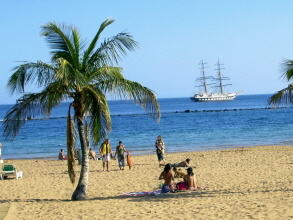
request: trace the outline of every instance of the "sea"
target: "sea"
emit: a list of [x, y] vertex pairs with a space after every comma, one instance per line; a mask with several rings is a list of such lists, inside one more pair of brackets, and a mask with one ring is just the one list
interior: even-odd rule
[[[111, 142], [112, 149], [116, 147], [119, 141], [123, 142], [126, 149], [130, 151], [131, 155], [138, 155], [155, 154], [155, 142], [158, 135], [161, 135], [165, 144], [166, 154], [176, 152], [189, 152], [235, 148], [240, 148], [250, 146], [273, 145], [293, 145], [293, 108], [290, 106], [281, 106], [277, 108], [273, 108], [267, 105], [269, 97], [273, 94], [263, 94], [259, 95], [239, 95], [233, 101], [217, 102], [193, 102], [189, 97], [179, 98], [162, 98], [158, 99], [161, 111], [161, 118], [159, 123], [155, 120], [149, 117], [147, 113], [141, 108], [130, 101], [122, 100], [112, 100], [108, 101], [111, 114], [112, 124], [112, 130], [108, 136]], [[66, 155], [66, 117], [69, 103], [62, 103], [60, 106], [56, 107], [48, 118], [36, 117], [26, 121], [19, 134], [15, 140], [5, 140], [3, 134], [3, 120], [7, 111], [14, 105], [0, 105], [0, 143], [2, 143], [2, 159], [33, 159], [37, 158], [48, 159], [57, 158], [60, 149], [64, 149]], [[99, 147], [90, 145], [97, 152]]]

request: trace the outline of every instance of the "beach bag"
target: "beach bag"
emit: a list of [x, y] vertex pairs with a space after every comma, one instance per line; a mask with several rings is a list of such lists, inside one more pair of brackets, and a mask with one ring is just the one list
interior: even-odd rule
[[177, 190], [187, 190], [187, 186], [185, 182], [178, 182], [176, 185]]
[[132, 160], [131, 159], [130, 154], [131, 153], [127, 152], [127, 163], [130, 168], [133, 166]]

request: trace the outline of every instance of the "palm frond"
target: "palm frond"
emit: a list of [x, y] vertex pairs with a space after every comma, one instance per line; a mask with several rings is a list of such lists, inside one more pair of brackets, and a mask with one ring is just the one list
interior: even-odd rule
[[82, 69], [86, 69], [85, 68], [87, 65], [89, 57], [90, 57], [94, 50], [99, 39], [100, 35], [102, 32], [106, 27], [116, 21], [112, 19], [107, 18], [102, 24], [101, 24], [99, 29], [95, 36], [91, 42], [89, 46], [85, 52], [83, 58]]
[[68, 167], [68, 171], [70, 180], [73, 185], [74, 185], [76, 181], [75, 162], [76, 146], [76, 131], [75, 127], [74, 122], [71, 117], [70, 110], [71, 112], [71, 104], [69, 107], [67, 121], [67, 143], [68, 161], [67, 160]]
[[37, 63], [29, 62], [15, 67], [11, 70], [15, 71], [9, 79], [8, 82], [7, 86], [11, 93], [11, 94], [25, 92], [25, 85], [34, 83], [38, 86], [40, 87], [45, 86], [52, 82], [54, 78], [55, 70], [55, 68], [51, 65], [41, 62], [43, 61], [38, 61]]
[[11, 138], [15, 138], [18, 134], [22, 126], [26, 123], [26, 119], [29, 118], [34, 118], [35, 115], [45, 115], [46, 111], [45, 104], [40, 102], [41, 97], [42, 98], [43, 94], [33, 93], [29, 94], [26, 94], [21, 97], [18, 101], [6, 114], [3, 122], [4, 132], [3, 130], [5, 139]]
[[122, 69], [121, 67], [103, 66], [104, 67], [98, 68], [96, 69], [91, 72], [88, 77], [90, 80], [90, 81], [94, 83], [98, 83], [102, 81], [120, 79], [124, 79], [124, 77], [122, 73]]
[[9, 139], [10, 137], [15, 138], [18, 134], [21, 128], [25, 123], [27, 118], [33, 118], [36, 116], [49, 116], [53, 108], [57, 106], [64, 100], [68, 99], [71, 91], [68, 91], [68, 87], [58, 83], [59, 82], [54, 82], [45, 88], [42, 92], [38, 93], [31, 93], [23, 95], [11, 109], [7, 112], [3, 122], [4, 130], [4, 136]]
[[285, 59], [282, 65], [282, 66], [284, 70], [284, 74], [282, 75], [287, 82], [288, 80], [288, 82], [292, 80], [293, 78], [293, 60]]
[[57, 80], [56, 82], [52, 83], [48, 86], [42, 91], [43, 96], [40, 96], [39, 102], [43, 104], [41, 105], [44, 105], [44, 112], [47, 116], [51, 114], [51, 110], [55, 107], [59, 105], [63, 100], [68, 100], [72, 92], [69, 87], [63, 84], [60, 84]]
[[89, 113], [91, 117], [90, 124], [92, 134], [93, 144], [96, 146], [100, 141], [102, 139], [106, 138], [109, 131], [111, 131], [111, 118], [107, 101], [105, 95], [100, 90], [93, 86], [89, 86], [83, 89], [83, 98], [84, 96], [86, 100], [84, 103], [84, 108], [89, 109]]
[[138, 43], [134, 40], [133, 40], [132, 36], [127, 33], [122, 32], [111, 38], [105, 39], [103, 43], [100, 46], [91, 56], [88, 63], [93, 65], [94, 64], [98, 62], [101, 65], [113, 65], [114, 61], [117, 65], [120, 60], [121, 62], [121, 55], [126, 57], [128, 51], [126, 50], [131, 51], [138, 47]]
[[268, 101], [268, 105], [276, 107], [282, 104], [291, 104], [292, 106], [293, 100], [293, 84], [289, 84], [288, 87], [281, 90], [277, 92], [270, 97]]
[[77, 90], [77, 86], [81, 87], [87, 85], [87, 80], [86, 76], [85, 76], [78, 71], [78, 69], [74, 68], [67, 60], [60, 58], [58, 60], [58, 65], [59, 67], [55, 75], [55, 80], [59, 82], [61, 84], [67, 86], [71, 89]]
[[42, 29], [41, 35], [46, 37], [46, 40], [52, 50], [52, 61], [55, 62], [58, 58], [62, 58], [66, 60], [70, 63], [77, 68], [79, 67], [79, 50], [76, 50], [76, 48], [80, 48], [80, 42], [79, 44], [80, 39], [79, 37], [78, 30], [77, 29], [70, 26], [68, 26], [64, 24], [59, 27], [56, 23], [52, 22], [49, 22], [51, 23], [46, 24], [41, 27]]
[[72, 33], [72, 40], [74, 47], [74, 58], [75, 62], [73, 62], [77, 65], [75, 65], [78, 70], [80, 67], [80, 59], [79, 61], [80, 57], [79, 58], [80, 54], [80, 50], [82, 50], [84, 46], [84, 44], [85, 43], [81, 42], [81, 38], [78, 30], [74, 28], [71, 29]]
[[100, 82], [101, 83], [95, 85], [98, 86], [100, 90], [106, 93], [116, 94], [119, 98], [127, 98], [134, 101], [135, 103], [139, 105], [148, 112], [151, 117], [157, 119], [157, 121], [160, 121], [160, 106], [156, 98], [156, 96], [154, 92], [146, 87], [145, 87], [140, 84], [139, 83], [124, 79], [115, 79], [117, 80], [112, 80]]

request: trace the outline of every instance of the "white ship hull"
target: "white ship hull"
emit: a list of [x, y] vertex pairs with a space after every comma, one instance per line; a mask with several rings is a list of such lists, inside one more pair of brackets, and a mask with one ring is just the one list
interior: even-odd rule
[[199, 94], [195, 94], [194, 97], [191, 97], [191, 101], [192, 100], [196, 102], [210, 102], [227, 101], [232, 101], [236, 97], [238, 93], [220, 93], [216, 94], [212, 93], [201, 93]]

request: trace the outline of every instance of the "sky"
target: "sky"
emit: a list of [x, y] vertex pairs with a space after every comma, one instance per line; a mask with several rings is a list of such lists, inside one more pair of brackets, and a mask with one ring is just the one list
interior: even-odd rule
[[[293, 35], [292, 18], [293, 0], [287, 0], [278, 1], [272, 0], [247, 0], [243, 1], [227, 0], [176, 0], [110, 0], [104, 1], [94, 0], [76, 1], [78, 0], [48, 1], [27, 0], [23, 1], [1, 1], [0, 2], [0, 71], [0, 104], [14, 104], [21, 94], [12, 95], [6, 86], [9, 78], [13, 73], [12, 69], [24, 61], [35, 62], [39, 60], [50, 63], [50, 51], [44, 37], [40, 36], [40, 27], [49, 22], [65, 23], [77, 27], [84, 39], [90, 42], [96, 33], [101, 23], [108, 18], [117, 20], [103, 31], [102, 40], [124, 31], [129, 32], [139, 44], [139, 48], [135, 51], [128, 54], [118, 66], [122, 67], [125, 78], [138, 82], [154, 91], [158, 98], [189, 97], [195, 92], [196, 78], [200, 76], [199, 62], [203, 60], [207, 65], [206, 71], [208, 75], [216, 75], [215, 65], [219, 59], [223, 65], [222, 75], [230, 78], [231, 86], [228, 91], [233, 92], [243, 91], [243, 95], [254, 94], [272, 94], [287, 86], [287, 82], [281, 77], [284, 72], [281, 64], [287, 59], [293, 59]], [[38, 92], [42, 89], [32, 85], [27, 88], [25, 92]]]

